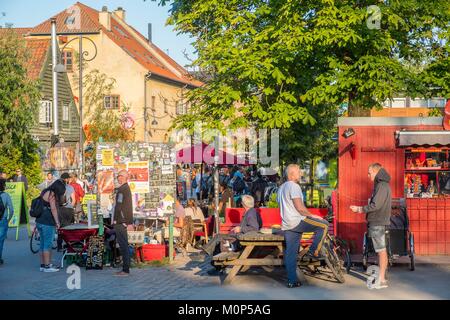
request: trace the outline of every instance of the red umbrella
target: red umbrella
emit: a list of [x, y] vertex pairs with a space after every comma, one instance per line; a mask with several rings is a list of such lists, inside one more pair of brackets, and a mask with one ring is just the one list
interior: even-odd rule
[[[188, 164], [189, 163], [205, 163], [210, 165], [214, 164], [214, 160], [215, 152], [213, 143], [209, 145], [204, 142], [201, 142], [191, 147], [187, 147], [177, 151], [177, 163], [181, 164], [182, 163]], [[227, 165], [231, 164], [242, 165], [251, 165], [247, 159], [231, 154], [219, 149], [219, 160], [218, 165]]]

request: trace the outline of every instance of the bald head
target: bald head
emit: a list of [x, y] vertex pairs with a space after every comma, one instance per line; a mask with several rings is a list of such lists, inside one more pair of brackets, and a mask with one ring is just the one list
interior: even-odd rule
[[287, 166], [286, 171], [286, 176], [288, 181], [292, 181], [297, 182], [300, 180], [301, 174], [300, 167], [296, 164], [291, 164]]
[[125, 184], [128, 180], [128, 172], [125, 170], [121, 170], [118, 172], [118, 176], [117, 178], [119, 185], [121, 185]]

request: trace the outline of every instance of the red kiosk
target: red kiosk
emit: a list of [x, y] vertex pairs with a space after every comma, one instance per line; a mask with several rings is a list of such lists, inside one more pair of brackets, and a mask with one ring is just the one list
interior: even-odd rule
[[339, 175], [337, 225], [337, 235], [351, 242], [354, 253], [361, 253], [363, 236], [367, 228], [365, 215], [352, 213], [348, 206], [353, 205], [366, 205], [371, 195], [373, 186], [367, 177], [367, 169], [369, 164], [377, 162], [383, 165], [391, 176], [392, 198], [405, 198], [410, 222], [410, 229], [415, 235], [415, 252], [419, 255], [450, 255], [450, 102], [447, 102], [445, 118], [433, 117], [348, 117], [339, 119]]

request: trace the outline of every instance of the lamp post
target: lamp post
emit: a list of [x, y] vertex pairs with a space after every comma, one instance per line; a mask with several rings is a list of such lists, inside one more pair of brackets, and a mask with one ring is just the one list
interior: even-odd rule
[[[67, 45], [73, 41], [78, 39], [79, 43], [79, 80], [79, 104], [80, 126], [80, 140], [81, 158], [81, 162], [80, 173], [83, 174], [85, 169], [84, 145], [83, 124], [83, 69], [83, 63], [84, 61], [88, 62], [94, 60], [97, 55], [97, 48], [95, 42], [91, 39], [81, 34], [67, 42], [61, 49], [60, 58], [60, 63], [62, 60], [62, 55]], [[85, 39], [92, 43], [94, 47], [95, 51], [94, 55], [88, 59], [89, 53], [88, 51], [83, 51], [83, 39]], [[61, 64], [56, 65], [55, 70], [57, 72], [66, 72], [65, 66]]]

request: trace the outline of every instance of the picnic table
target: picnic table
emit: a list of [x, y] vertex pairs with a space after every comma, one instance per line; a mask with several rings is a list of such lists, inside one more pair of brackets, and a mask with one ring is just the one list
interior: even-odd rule
[[[214, 265], [221, 266], [232, 266], [231, 271], [226, 276], [223, 283], [228, 284], [232, 282], [234, 278], [240, 271], [244, 272], [253, 266], [263, 267], [265, 270], [268, 267], [280, 266], [284, 265], [283, 257], [282, 257], [284, 250], [284, 236], [280, 234], [267, 234], [255, 231], [237, 235], [240, 245], [245, 248], [240, 252], [227, 252], [221, 253], [213, 257]], [[249, 257], [256, 248], [263, 248], [274, 247], [273, 253], [265, 256], [257, 256]], [[311, 265], [311, 262], [299, 259], [298, 266], [306, 266]], [[298, 268], [297, 273], [299, 278], [303, 278], [303, 272]], [[318, 260], [317, 262], [312, 262], [312, 264], [321, 264]]]

